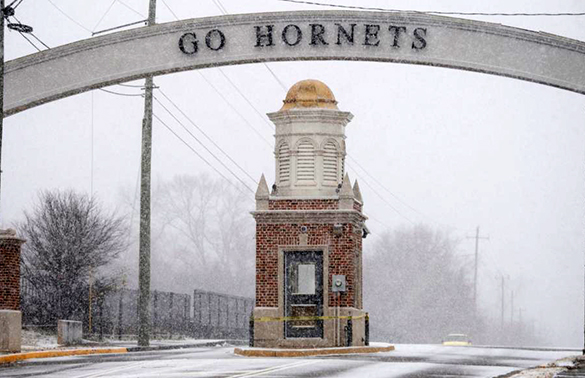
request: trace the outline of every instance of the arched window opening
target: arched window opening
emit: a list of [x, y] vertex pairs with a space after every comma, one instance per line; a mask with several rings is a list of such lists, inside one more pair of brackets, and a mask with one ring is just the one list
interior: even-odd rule
[[297, 181], [311, 181], [311, 182], [315, 180], [315, 153], [313, 144], [310, 141], [306, 140], [300, 143], [298, 147], [297, 162]]
[[281, 185], [289, 183], [290, 179], [290, 155], [291, 157], [289, 145], [286, 142], [281, 144], [278, 150], [279, 174], [279, 182]]
[[339, 182], [339, 172], [338, 165], [337, 148], [334, 142], [327, 142], [324, 147], [323, 160], [323, 178], [325, 183], [335, 185]]

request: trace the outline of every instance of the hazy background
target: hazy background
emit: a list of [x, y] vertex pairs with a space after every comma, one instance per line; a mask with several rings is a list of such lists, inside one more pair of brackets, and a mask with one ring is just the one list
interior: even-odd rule
[[[510, 295], [514, 291], [514, 318], [522, 311], [523, 320], [531, 322], [551, 346], [583, 346], [584, 221], [585, 98], [578, 94], [522, 81], [448, 69], [383, 63], [343, 62], [268, 63], [287, 88], [301, 79], [320, 79], [332, 89], [342, 110], [350, 111], [356, 116], [346, 129], [349, 159], [348, 169], [351, 179], [359, 178], [372, 235], [363, 243], [366, 256], [381, 232], [404, 225], [424, 223], [447, 232], [460, 241], [459, 252], [472, 273], [474, 241], [465, 237], [474, 235], [476, 225], [489, 240], [480, 241], [479, 295], [482, 312], [499, 320], [501, 299], [501, 276], [505, 278], [505, 317], [510, 318]], [[5, 227], [22, 218], [22, 211], [29, 206], [40, 189], [71, 188], [98, 196], [107, 206], [124, 212], [137, 187], [143, 100], [140, 96], [126, 97], [95, 91], [46, 104], [5, 119], [2, 165], [2, 222]], [[272, 143], [272, 129], [216, 68], [157, 77], [154, 82], [255, 179], [265, 172], [269, 185], [275, 180], [272, 148], [249, 128], [253, 127]], [[344, 1], [339, 4], [418, 10], [503, 12], [584, 12], [585, 4], [578, 1], [494, 1], [471, 5], [466, 1], [426, 1]], [[121, 3], [108, 0], [50, 0], [88, 30], [100, 30], [142, 19], [125, 4], [146, 16], [148, 0], [125, 0]], [[153, 138], [153, 175], [155, 184], [181, 174], [215, 173], [155, 119]], [[90, 33], [63, 16], [48, 0], [24, 0], [15, 14], [24, 23], [34, 27], [36, 35], [51, 47], [90, 37]], [[279, 109], [286, 92], [262, 63], [221, 69], [262, 115]], [[585, 17], [473, 17], [478, 19], [585, 40]], [[317, 9], [327, 8], [265, 0], [249, 2], [222, 0], [223, 6], [231, 13]], [[180, 19], [219, 15], [220, 11], [213, 0], [197, 1], [164, 0]], [[36, 52], [18, 33], [6, 31], [5, 60]], [[187, 134], [157, 103], [153, 111], [186, 140]], [[167, 7], [159, 0], [157, 23], [176, 20]], [[141, 94], [140, 88], [116, 86], [107, 88], [121, 93]], [[195, 149], [208, 156], [193, 140], [188, 141]], [[252, 190], [256, 184], [240, 173]], [[244, 208], [248, 211], [253, 209], [252, 196]], [[180, 288], [182, 283], [169, 279], [170, 284]], [[203, 78], [214, 84], [221, 97]]]

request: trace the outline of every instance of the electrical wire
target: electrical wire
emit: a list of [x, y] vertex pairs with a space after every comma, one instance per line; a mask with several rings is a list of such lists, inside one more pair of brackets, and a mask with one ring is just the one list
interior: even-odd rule
[[[33, 37], [45, 47], [48, 49], [50, 49], [50, 47], [32, 33], [32, 30], [29, 34]], [[14, 15], [10, 16], [12, 17], [20, 24], [22, 24], [22, 22]], [[22, 35], [22, 32], [21, 33]]]
[[198, 70], [197, 72], [207, 83], [224, 101], [244, 122], [245, 124], [271, 148], [274, 146], [257, 130], [250, 123], [231, 103], [205, 76], [200, 72]]
[[248, 177], [255, 183], [257, 184], [257, 181], [246, 171], [233, 159], [218, 145], [189, 117], [182, 111], [180, 107], [166, 95], [162, 89], [159, 89], [159, 93], [165, 97], [175, 108], [177, 110], [196, 128], [199, 132], [205, 136], [207, 140], [211, 142], [222, 154], [226, 157]]
[[179, 20], [178, 16], [176, 15], [166, 2], [165, 0], [161, 0], [163, 4], [176, 19]]
[[382, 201], [396, 213], [401, 217], [406, 220], [413, 225], [415, 224], [412, 220], [403, 214], [397, 209], [389, 202], [371, 185], [362, 177], [354, 170], [354, 174], [374, 192]]
[[274, 125], [268, 121], [265, 117], [251, 102], [241, 91], [235, 84], [225, 73], [223, 69], [219, 68], [219, 71], [228, 81], [237, 92], [248, 104], [268, 126], [271, 130], [274, 130]]
[[392, 192], [377, 179], [376, 178], [376, 177], [371, 174], [360, 164], [351, 156], [348, 154], [346, 155], [353, 163], [351, 164], [355, 164], [367, 175], [376, 183], [389, 194], [400, 203], [419, 215], [428, 218], [430, 218], [405, 202]]
[[[272, 148], [273, 148], [272, 144], [263, 137], [243, 116], [227, 99], [201, 72], [197, 71], [198, 73], [234, 111], [239, 115], [242, 120], [262, 139]], [[219, 71], [245, 100], [263, 120], [265, 122], [272, 128], [272, 126], [264, 117], [258, 110], [247, 98], [239, 89], [231, 79], [225, 74], [220, 67]], [[222, 13], [227, 14], [227, 12], [221, 3], [212, 0]], [[179, 20], [175, 13], [171, 9], [165, 2], [166, 6], [171, 12], [177, 20]]]
[[121, 0], [117, 0], [118, 2], [119, 3], [134, 13], [140, 16], [141, 18], [146, 19], [148, 18], [143, 14], [136, 10], [132, 7], [127, 4], [123, 1]]
[[584, 16], [585, 12], [557, 12], [553, 13], [541, 12], [537, 13], [521, 12], [506, 13], [504, 12], [462, 12], [440, 11], [426, 10], [428, 11], [409, 10], [373, 7], [355, 6], [334, 4], [300, 0], [276, 0], [282, 2], [329, 7], [348, 9], [370, 10], [388, 12], [410, 12], [426, 14], [447, 15], [472, 16]]
[[19, 34], [33, 46], [37, 51], [41, 52], [42, 50], [37, 47], [29, 38], [24, 35], [25, 34], [19, 31]]
[[62, 15], [81, 28], [90, 33], [92, 33], [92, 31], [80, 23], [70, 16], [60, 8], [51, 0], [45, 0], [48, 2], [62, 14]]
[[[225, 180], [237, 189], [241, 194], [246, 195], [240, 188], [231, 181], [216, 168], [190, 145], [183, 139], [153, 112], [154, 119], [155, 118], [164, 126], [177, 138], [195, 154], [204, 162], [217, 173]], [[250, 190], [247, 186], [246, 189]]]
[[[255, 192], [236, 174], [220, 159], [200, 140], [162, 103], [156, 96], [153, 96], [155, 100], [192, 138], [200, 145], [221, 165], [244, 186], [253, 193]], [[253, 182], [256, 182], [252, 178], [248, 175]]]
[[99, 25], [105, 17], [109, 12], [113, 6], [116, 2], [118, 0], [113, 0], [109, 7], [108, 7], [106, 11], [99, 20], [93, 29], [92, 33], [95, 32], [95, 31]]
[[[273, 71], [268, 65], [267, 63], [262, 63], [263, 65], [270, 73], [285, 92], [287, 92], [288, 89], [284, 84], [277, 76]], [[212, 0], [221, 13], [225, 15], [230, 14], [227, 10], [223, 5], [220, 0]]]

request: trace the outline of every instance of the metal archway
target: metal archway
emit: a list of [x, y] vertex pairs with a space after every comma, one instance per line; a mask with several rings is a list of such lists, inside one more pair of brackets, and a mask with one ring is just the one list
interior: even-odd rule
[[234, 15], [185, 20], [124, 31], [72, 43], [6, 62], [5, 70], [4, 115], [11, 115], [44, 103], [93, 89], [144, 77], [209, 67], [273, 61], [325, 60], [377, 61], [437, 66], [479, 72], [525, 80], [585, 94], [585, 43], [559, 36], [490, 23], [415, 13], [385, 13], [338, 11], [301, 11]]

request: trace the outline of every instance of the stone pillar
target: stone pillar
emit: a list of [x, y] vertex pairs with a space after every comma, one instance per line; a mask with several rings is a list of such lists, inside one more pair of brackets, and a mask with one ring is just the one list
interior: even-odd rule
[[10, 229], [6, 230], [0, 230], [0, 351], [17, 352], [21, 351], [21, 336], [22, 316], [20, 310], [20, 264], [21, 246], [24, 242], [24, 240], [17, 238], [15, 230]]
[[58, 345], [76, 345], [82, 342], [82, 321], [60, 320], [58, 322]]

